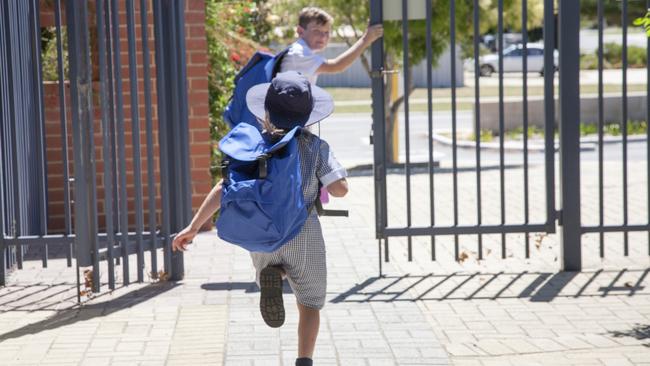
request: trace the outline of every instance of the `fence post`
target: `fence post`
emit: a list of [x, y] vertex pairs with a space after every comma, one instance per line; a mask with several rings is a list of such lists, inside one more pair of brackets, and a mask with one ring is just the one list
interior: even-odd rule
[[[372, 129], [374, 156], [374, 179], [376, 238], [378, 239], [379, 265], [379, 275], [382, 276], [382, 261], [381, 246], [385, 225], [387, 221], [386, 204], [386, 188], [385, 184], [386, 168], [386, 125], [384, 103], [385, 105], [384, 82], [384, 54], [383, 39], [373, 43], [371, 47], [371, 57], [372, 117], [373, 122]], [[382, 0], [370, 0], [370, 24], [381, 24], [383, 20], [382, 9]], [[384, 243], [387, 252], [388, 247], [388, 243], [385, 239]]]
[[75, 224], [75, 238], [76, 256], [79, 266], [88, 266], [93, 265], [93, 292], [99, 292], [98, 224], [97, 220], [96, 187], [93, 126], [94, 118], [93, 108], [92, 85], [88, 21], [88, 7], [87, 2], [68, 1], [66, 5], [66, 13], [68, 21], [68, 35], [70, 71], [70, 82], [72, 107], [74, 156]]
[[562, 250], [563, 270], [570, 271], [577, 271], [581, 270], [580, 168], [579, 133], [580, 114], [579, 77], [579, 39], [580, 5], [579, 1], [573, 0], [559, 0], [559, 65], [560, 149], [559, 159], [560, 165], [560, 192], [561, 204], [560, 227], [560, 237]]
[[187, 86], [185, 58], [184, 19], [185, 0], [157, 0], [153, 2], [154, 13], [156, 49], [156, 60], [158, 95], [161, 179], [162, 205], [162, 232], [165, 238], [165, 269], [170, 275], [170, 279], [174, 281], [182, 280], [184, 276], [183, 253], [171, 251], [171, 233], [178, 233], [191, 219], [191, 190], [190, 183], [187, 105]]
[[[371, 60], [373, 123], [372, 127], [373, 133], [375, 192], [376, 233], [378, 238], [383, 237], [385, 209], [384, 210], [385, 198], [385, 189], [384, 185], [386, 156], [386, 126], [384, 105], [385, 101], [384, 88], [384, 52], [383, 41], [380, 40], [373, 43], [371, 47]], [[382, 24], [382, 0], [370, 0], [370, 24]]]

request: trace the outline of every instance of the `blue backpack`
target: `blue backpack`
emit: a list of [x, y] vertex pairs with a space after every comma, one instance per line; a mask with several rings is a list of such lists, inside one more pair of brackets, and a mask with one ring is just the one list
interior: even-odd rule
[[267, 142], [258, 129], [249, 123], [239, 123], [219, 143], [221, 151], [226, 155], [222, 166], [224, 179], [220, 213], [216, 223], [218, 235], [221, 239], [240, 246], [249, 251], [260, 252], [273, 252], [296, 236], [300, 231], [308, 216], [308, 208], [305, 204], [302, 192], [302, 181], [298, 145], [295, 135], [300, 133], [300, 127], [293, 128], [279, 141], [272, 143]]
[[257, 127], [257, 120], [247, 107], [246, 102], [246, 94], [250, 88], [258, 84], [270, 82], [280, 69], [281, 61], [288, 52], [290, 48], [287, 48], [275, 55], [259, 51], [254, 54], [249, 61], [236, 76], [234, 81], [235, 85], [233, 94], [223, 114], [223, 118], [229, 125], [232, 128], [241, 122], [246, 122]]

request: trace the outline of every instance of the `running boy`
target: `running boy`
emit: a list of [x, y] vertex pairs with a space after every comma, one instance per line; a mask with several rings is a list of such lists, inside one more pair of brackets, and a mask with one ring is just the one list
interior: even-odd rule
[[[282, 297], [282, 276], [286, 276], [296, 297], [299, 313], [297, 366], [311, 366], [313, 353], [319, 328], [320, 310], [324, 305], [326, 294], [326, 278], [327, 274], [325, 245], [318, 216], [315, 210], [310, 210], [307, 219], [298, 235], [272, 253], [250, 252], [256, 272], [256, 278], [261, 290], [260, 309], [264, 321], [271, 327], [278, 327], [283, 324], [285, 315]], [[271, 140], [277, 139], [296, 126], [304, 127], [326, 118], [333, 110], [332, 97], [323, 90], [310, 84], [304, 76], [295, 72], [279, 73], [271, 83], [257, 85], [249, 90], [246, 99], [249, 108], [264, 126], [264, 134]], [[303, 128], [298, 137], [303, 198], [305, 203], [315, 202], [319, 193], [319, 183], [323, 185], [332, 196], [344, 197], [348, 190], [345, 169], [336, 161], [327, 143]], [[220, 207], [221, 181], [207, 196], [189, 226], [180, 232], [173, 241], [173, 250], [185, 250], [197, 233], [200, 226]]]

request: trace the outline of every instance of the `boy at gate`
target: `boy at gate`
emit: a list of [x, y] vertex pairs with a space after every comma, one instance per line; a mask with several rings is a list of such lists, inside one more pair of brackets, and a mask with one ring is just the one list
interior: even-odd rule
[[347, 50], [333, 59], [326, 59], [318, 53], [326, 48], [330, 40], [333, 17], [322, 9], [315, 7], [305, 7], [299, 14], [298, 24], [296, 31], [299, 37], [289, 48], [287, 55], [283, 58], [280, 71], [297, 71], [306, 76], [314, 86], [319, 74], [344, 72], [374, 41], [383, 36], [383, 25], [379, 24], [369, 26], [360, 39]]
[[[360, 39], [347, 50], [333, 59], [326, 59], [318, 53], [326, 48], [330, 40], [333, 17], [324, 10], [317, 7], [307, 7], [302, 9], [299, 14], [296, 32], [300, 38], [290, 45], [287, 54], [283, 57], [280, 67], [280, 71], [296, 71], [306, 76], [312, 85], [315, 85], [319, 74], [329, 74], [343, 72], [376, 40], [383, 36], [383, 24], [377, 24], [369, 26]], [[323, 189], [320, 195], [322, 203], [328, 203], [328, 198], [327, 190]]]
[[[299, 313], [298, 336], [298, 356], [295, 366], [313, 366], [312, 358], [320, 323], [320, 310], [324, 305], [326, 294], [326, 250], [317, 211], [309, 208], [307, 218], [298, 235], [271, 253], [250, 251], [260, 290], [260, 311], [265, 322], [273, 328], [283, 325], [285, 315], [282, 296], [282, 276], [286, 277], [296, 297]], [[297, 126], [305, 127], [326, 118], [333, 110], [332, 98], [325, 91], [311, 84], [306, 77], [296, 72], [285, 72], [278, 74], [272, 82], [255, 86], [247, 92], [246, 101], [251, 112], [257, 117], [264, 128], [263, 132], [270, 141], [278, 140]], [[336, 161], [327, 143], [305, 129], [300, 129], [297, 137], [300, 160], [301, 189], [305, 204], [317, 202], [320, 184], [334, 197], [344, 197], [348, 190], [345, 169]], [[195, 215], [190, 225], [181, 231], [173, 241], [173, 250], [185, 250], [197, 233], [200, 226], [218, 210], [221, 204], [222, 181], [208, 195]]]

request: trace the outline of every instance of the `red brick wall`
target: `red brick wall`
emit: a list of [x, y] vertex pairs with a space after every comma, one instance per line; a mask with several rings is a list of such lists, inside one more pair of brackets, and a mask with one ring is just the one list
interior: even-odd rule
[[210, 151], [211, 147], [209, 125], [208, 59], [207, 50], [207, 42], [205, 30], [205, 0], [187, 0], [185, 18], [186, 25], [185, 30], [186, 45], [189, 112], [191, 174], [192, 180], [192, 203], [193, 211], [196, 211], [211, 188], [210, 161]]
[[[211, 188], [209, 168], [210, 162], [210, 150], [207, 48], [205, 33], [205, 6], [203, 1], [187, 0], [185, 13], [186, 27], [185, 31], [188, 87], [190, 165], [192, 188], [192, 206], [195, 211]], [[58, 82], [46, 82], [44, 86], [49, 215], [48, 226], [50, 233], [64, 230], [64, 199], [62, 132], [61, 128], [59, 90]], [[132, 127], [129, 64], [125, 3], [120, 0], [120, 47], [124, 116], [125, 159], [129, 216], [129, 225], [132, 229], [135, 224], [135, 174], [133, 167]], [[139, 1], [135, 1], [136, 57], [138, 80], [138, 95], [141, 154], [141, 174], [145, 228], [148, 222], [148, 203], [147, 166], [145, 102]], [[99, 103], [99, 84], [96, 80], [93, 87], [94, 105], [94, 136], [96, 165], [98, 207], [100, 227], [104, 227], [104, 158], [102, 140], [101, 111]], [[154, 148], [154, 171], [157, 214], [160, 215], [160, 163], [158, 157], [158, 132], [154, 43], [152, 6], [149, 2], [148, 10], [150, 59]], [[69, 86], [66, 81], [65, 86], [67, 115], [68, 167], [73, 177], [72, 127], [71, 123]], [[41, 0], [41, 27], [54, 27], [53, 9], [46, 6], [47, 2]], [[91, 7], [91, 26], [94, 26], [94, 8]], [[96, 67], [93, 79], [98, 80]], [[97, 61], [94, 56], [93, 63]]]

